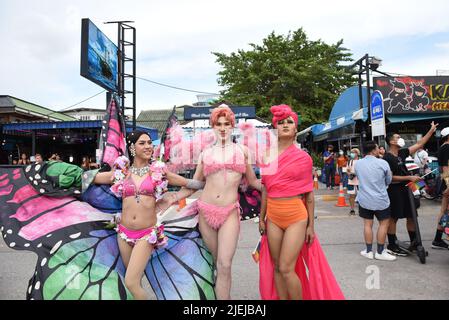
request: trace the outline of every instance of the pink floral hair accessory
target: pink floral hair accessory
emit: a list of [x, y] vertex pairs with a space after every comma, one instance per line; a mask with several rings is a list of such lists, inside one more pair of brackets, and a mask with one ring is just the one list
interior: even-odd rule
[[273, 115], [272, 122], [273, 127], [276, 128], [277, 126], [277, 122], [281, 120], [283, 120], [291, 116], [295, 122], [296, 126], [298, 126], [298, 116], [296, 112], [292, 111], [291, 107], [285, 104], [280, 104], [282, 105], [276, 105], [271, 107], [270, 110]]

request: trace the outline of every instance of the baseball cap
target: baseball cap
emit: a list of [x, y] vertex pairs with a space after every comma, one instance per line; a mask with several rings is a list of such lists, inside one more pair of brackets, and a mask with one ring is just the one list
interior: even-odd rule
[[447, 136], [448, 134], [449, 136], [449, 127], [446, 127], [441, 130], [441, 134], [440, 132], [442, 138]]

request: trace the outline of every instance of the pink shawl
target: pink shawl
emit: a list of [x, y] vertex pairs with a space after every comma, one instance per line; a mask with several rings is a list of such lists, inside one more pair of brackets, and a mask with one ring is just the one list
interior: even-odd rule
[[[301, 281], [303, 298], [305, 300], [345, 300], [344, 296], [334, 276], [319, 242], [316, 236], [311, 245], [305, 243], [296, 262], [295, 271], [298, 275]], [[269, 251], [267, 235], [263, 235], [261, 241], [259, 267], [260, 276], [259, 281], [259, 289], [262, 300], [278, 300], [274, 279], [274, 265]], [[309, 271], [307, 276], [306, 269]]]
[[267, 190], [268, 197], [276, 198], [289, 197], [313, 191], [312, 160], [310, 156], [304, 151], [298, 148], [296, 144], [293, 144], [281, 153], [276, 160], [266, 166], [261, 168], [262, 178], [262, 182]]

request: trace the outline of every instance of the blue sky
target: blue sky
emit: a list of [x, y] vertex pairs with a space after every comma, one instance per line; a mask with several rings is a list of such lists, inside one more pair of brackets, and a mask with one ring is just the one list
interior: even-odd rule
[[[370, 11], [359, 1], [300, 1], [280, 0], [238, 1], [234, 0], [220, 1], [193, 0], [137, 1], [109, 1], [0, 0], [0, 38], [2, 42], [0, 53], [0, 94], [7, 94], [59, 110], [65, 108], [99, 92], [103, 89], [79, 75], [81, 18], [90, 18], [111, 40], [116, 41], [116, 27], [102, 22], [116, 20], [134, 20], [137, 31], [137, 75], [155, 81], [199, 91], [218, 92], [217, 73], [220, 69], [211, 51], [229, 53], [242, 49], [248, 49], [248, 43], [259, 43], [272, 31], [281, 34], [303, 27], [311, 40], [321, 39], [328, 43], [334, 43], [340, 39], [344, 39], [344, 46], [350, 49], [356, 60], [366, 53], [382, 58], [384, 64], [379, 70], [410, 75], [434, 75], [437, 69], [449, 70], [449, 2], [441, 0], [417, 1], [388, 1], [380, 0], [370, 4]], [[196, 101], [196, 94], [162, 87], [137, 80], [137, 96], [138, 111], [152, 109], [170, 108], [174, 105], [190, 104]], [[77, 107], [105, 107], [105, 98], [104, 94], [79, 105]]]

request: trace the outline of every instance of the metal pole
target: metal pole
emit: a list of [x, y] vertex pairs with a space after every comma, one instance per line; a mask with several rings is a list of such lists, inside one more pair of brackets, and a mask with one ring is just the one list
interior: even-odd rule
[[[359, 65], [358, 75], [359, 79], [359, 100], [360, 108], [362, 111], [363, 113], [363, 102], [362, 83], [362, 77], [363, 67], [362, 60], [364, 59], [360, 59], [358, 63]], [[364, 138], [365, 133], [366, 134], [365, 128], [365, 124], [363, 124], [362, 127], [362, 131], [360, 134], [360, 149], [363, 153]]]
[[[118, 39], [117, 41], [118, 51], [118, 96], [121, 97], [122, 93], [122, 86], [123, 82], [122, 73], [123, 72], [122, 57], [123, 54], [121, 44], [121, 23], [119, 22], [117, 23], [118, 29], [117, 35]], [[123, 110], [122, 108], [123, 114], [124, 116], [124, 108]], [[123, 104], [122, 107], [123, 108]]]
[[31, 154], [33, 157], [36, 153], [36, 132], [35, 130], [31, 130], [32, 136], [32, 147]]
[[133, 75], [133, 130], [137, 129], [136, 128], [136, 30], [137, 29], [133, 28]]
[[122, 104], [123, 114], [125, 118], [125, 72], [126, 74], [125, 65], [125, 47], [124, 43], [125, 35], [125, 30], [122, 24], [120, 22], [121, 30], [121, 43], [122, 51], [121, 62], [123, 67], [122, 68], [122, 93], [121, 91]]
[[[368, 116], [368, 120], [367, 118], [368, 124], [368, 130], [371, 123], [371, 100], [370, 81], [370, 73], [369, 58], [368, 54], [365, 55], [366, 63], [366, 68], [367, 94], [367, 98]], [[371, 127], [371, 131], [372, 133], [372, 129]]]
[[359, 103], [360, 109], [363, 109], [363, 105], [362, 90], [362, 64], [361, 60], [359, 64], [358, 79], [359, 97]]

